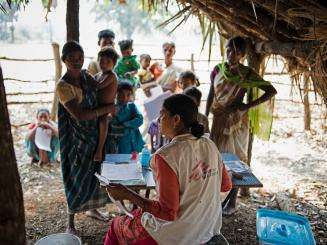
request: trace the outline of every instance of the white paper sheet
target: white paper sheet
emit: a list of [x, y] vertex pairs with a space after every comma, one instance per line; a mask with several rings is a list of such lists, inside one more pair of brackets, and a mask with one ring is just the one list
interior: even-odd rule
[[[144, 106], [146, 113], [147, 117], [149, 121], [150, 122], [154, 120], [159, 117], [160, 111], [164, 100], [172, 95], [172, 93], [171, 91], [167, 91], [158, 95], [158, 91], [154, 91], [154, 94], [158, 96], [152, 96], [147, 100], [144, 102]], [[151, 90], [151, 94], [152, 92], [154, 90]]]
[[142, 170], [140, 163], [131, 163], [127, 164], [103, 164], [102, 167], [101, 175], [110, 180], [110, 181], [114, 181], [135, 180], [141, 180], [143, 179]]
[[36, 130], [35, 137], [35, 143], [38, 148], [46, 151], [51, 152], [50, 143], [51, 145], [51, 130], [49, 129], [44, 129], [40, 127], [39, 126]]

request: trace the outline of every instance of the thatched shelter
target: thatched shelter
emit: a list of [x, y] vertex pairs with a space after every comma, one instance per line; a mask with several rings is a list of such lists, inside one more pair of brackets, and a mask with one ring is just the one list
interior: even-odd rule
[[237, 1], [229, 0], [176, 0], [184, 7], [178, 14], [185, 17], [191, 14], [197, 15], [203, 24], [204, 18], [208, 18], [208, 28], [214, 28], [219, 31], [222, 36], [226, 38], [237, 35], [248, 37], [250, 41], [253, 45], [252, 54], [263, 55], [269, 55], [273, 54], [283, 56], [286, 60], [288, 64], [288, 69], [295, 81], [298, 81], [299, 75], [304, 74], [311, 77], [314, 88], [322, 97], [327, 105], [327, 2], [316, 0], [241, 0]]

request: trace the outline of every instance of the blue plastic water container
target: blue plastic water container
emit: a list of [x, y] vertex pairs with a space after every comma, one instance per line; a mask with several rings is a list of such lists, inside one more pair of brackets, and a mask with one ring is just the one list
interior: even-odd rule
[[257, 212], [256, 229], [257, 227], [257, 237], [260, 244], [265, 245], [316, 245], [314, 238], [308, 219], [305, 217], [287, 212], [275, 210], [263, 209], [259, 209]]
[[147, 147], [144, 147], [142, 150], [140, 160], [142, 167], [148, 167], [149, 165], [150, 160], [151, 158], [151, 154], [149, 150], [148, 151]]

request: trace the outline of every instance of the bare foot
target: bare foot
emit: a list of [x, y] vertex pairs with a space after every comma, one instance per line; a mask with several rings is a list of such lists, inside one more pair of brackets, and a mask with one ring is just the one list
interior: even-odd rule
[[107, 222], [109, 221], [109, 217], [105, 214], [98, 211], [99, 210], [93, 209], [95, 210], [90, 210], [85, 212], [86, 216], [94, 218], [102, 221]]
[[72, 234], [73, 235], [78, 236], [77, 233], [77, 229], [76, 231], [75, 227], [67, 227], [66, 229], [66, 233]]

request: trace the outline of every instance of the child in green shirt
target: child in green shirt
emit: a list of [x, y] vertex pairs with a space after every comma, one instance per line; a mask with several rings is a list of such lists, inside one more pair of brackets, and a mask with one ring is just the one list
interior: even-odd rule
[[133, 49], [133, 40], [129, 39], [127, 40], [123, 40], [118, 43], [120, 47], [121, 52], [122, 56], [118, 61], [114, 71], [117, 75], [119, 79], [119, 82], [126, 82], [130, 83], [135, 89], [138, 85], [138, 80], [136, 76], [137, 73], [140, 66], [137, 60], [137, 56], [136, 55], [132, 55]]

